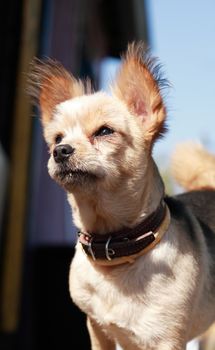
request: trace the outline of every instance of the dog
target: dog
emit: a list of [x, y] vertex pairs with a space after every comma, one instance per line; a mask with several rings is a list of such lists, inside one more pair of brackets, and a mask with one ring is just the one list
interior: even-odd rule
[[[122, 59], [122, 63], [115, 81], [111, 87], [111, 95], [101, 91], [94, 92], [90, 82], [75, 79], [60, 63], [50, 59], [40, 60], [36, 59], [32, 62], [28, 82], [28, 92], [40, 109], [43, 131], [50, 153], [48, 164], [48, 173], [67, 193], [78, 235], [75, 255], [72, 260], [69, 277], [69, 288], [72, 300], [87, 316], [87, 325], [93, 350], [113, 350], [118, 343], [124, 350], [184, 350], [187, 342], [205, 331], [215, 319], [215, 217], [214, 212], [215, 195], [214, 186], [209, 186], [171, 197], [166, 194], [162, 178], [153, 159], [153, 145], [166, 131], [167, 110], [164, 101], [163, 89], [167, 84], [160, 70], [160, 64], [141, 43], [130, 43]], [[207, 173], [207, 168], [203, 169]]]

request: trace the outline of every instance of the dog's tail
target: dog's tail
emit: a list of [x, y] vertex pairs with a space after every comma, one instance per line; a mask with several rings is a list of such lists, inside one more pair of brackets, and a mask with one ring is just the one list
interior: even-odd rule
[[177, 146], [172, 158], [171, 171], [173, 176], [180, 186], [187, 190], [210, 189], [215, 189], [215, 156], [210, 153], [200, 144], [192, 142], [187, 142]]

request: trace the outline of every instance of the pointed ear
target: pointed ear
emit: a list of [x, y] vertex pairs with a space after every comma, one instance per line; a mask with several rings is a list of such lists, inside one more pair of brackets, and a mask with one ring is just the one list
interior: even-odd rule
[[165, 79], [161, 78], [160, 67], [157, 63], [155, 58], [151, 58], [145, 46], [141, 43], [135, 44], [134, 43], [129, 45], [126, 55], [122, 60], [122, 65], [117, 77], [116, 82], [112, 90], [117, 97], [125, 102], [130, 112], [134, 115], [138, 116], [142, 122], [145, 132], [144, 137], [152, 144], [153, 141], [164, 133], [166, 129], [165, 125], [166, 111], [161, 94], [161, 89], [166, 86], [168, 86], [168, 82]]
[[41, 118], [43, 125], [46, 125], [52, 118], [55, 107], [58, 104], [74, 97], [83, 95], [85, 92], [84, 84], [80, 81], [77, 81], [61, 64], [54, 60], [50, 59], [40, 60], [36, 58], [32, 62], [30, 72], [28, 76], [28, 83], [27, 92], [32, 99], [34, 104], [39, 106], [41, 111]]

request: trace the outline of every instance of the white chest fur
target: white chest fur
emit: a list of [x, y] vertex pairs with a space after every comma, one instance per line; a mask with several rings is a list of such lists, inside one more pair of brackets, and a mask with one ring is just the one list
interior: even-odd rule
[[[116, 267], [104, 267], [94, 266], [83, 253], [79, 247], [72, 262], [70, 273], [70, 291], [73, 301], [87, 314], [96, 320], [105, 329], [120, 342], [120, 338], [127, 334], [133, 340], [131, 341], [141, 346], [147, 346], [157, 342], [164, 337], [172, 336], [172, 333], [182, 332], [187, 333], [187, 322], [188, 309], [192, 304], [190, 298], [193, 298], [192, 292], [193, 286], [190, 280], [194, 281], [196, 273], [193, 269], [187, 269], [187, 266], [195, 266], [190, 255], [181, 254], [175, 245], [165, 239], [156, 248], [145, 256], [138, 259], [132, 264], [127, 264]], [[175, 338], [180, 334], [174, 334]]]

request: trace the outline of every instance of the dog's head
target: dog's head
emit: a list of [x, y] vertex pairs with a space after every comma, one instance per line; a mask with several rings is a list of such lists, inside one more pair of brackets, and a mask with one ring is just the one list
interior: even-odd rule
[[71, 75], [57, 62], [50, 60], [41, 61], [37, 60], [33, 61], [30, 77], [30, 95], [35, 97], [41, 111], [41, 119], [45, 138], [50, 150], [50, 158], [48, 164], [49, 175], [69, 192], [82, 188], [96, 190], [99, 186], [113, 190], [117, 188], [122, 181], [142, 177], [150, 157], [152, 146], [155, 141], [165, 130], [165, 121], [166, 111], [161, 95], [161, 89], [166, 81], [160, 78], [157, 62], [150, 57], [141, 44], [131, 44], [122, 60], [122, 64], [115, 82], [112, 87], [112, 95], [102, 92], [93, 93], [89, 82], [78, 81]]

